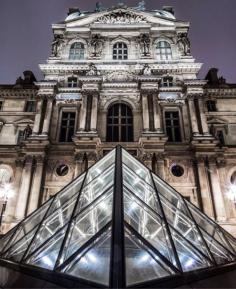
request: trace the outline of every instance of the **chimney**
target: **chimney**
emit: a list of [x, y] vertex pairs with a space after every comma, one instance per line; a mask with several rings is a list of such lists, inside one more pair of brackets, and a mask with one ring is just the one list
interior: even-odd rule
[[174, 8], [171, 6], [163, 6], [162, 10], [163, 10], [172, 14], [173, 16], [174, 14]]

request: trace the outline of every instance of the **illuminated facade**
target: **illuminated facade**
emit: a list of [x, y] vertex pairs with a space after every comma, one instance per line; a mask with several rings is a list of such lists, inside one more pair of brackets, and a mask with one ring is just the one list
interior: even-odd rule
[[4, 191], [4, 185], [10, 183], [14, 196], [8, 199], [2, 228], [4, 233], [47, 200], [111, 150], [119, 143], [185, 197], [232, 234], [236, 235], [236, 216], [234, 192], [236, 177], [235, 99], [236, 93], [236, 86], [226, 84], [223, 78], [218, 78], [216, 70], [210, 70], [206, 80], [196, 78], [202, 64], [196, 62], [191, 53], [188, 37], [189, 23], [177, 20], [169, 6], [161, 10], [147, 11], [141, 2], [138, 7], [129, 8], [122, 5], [106, 10], [98, 4], [95, 12], [81, 12], [71, 9], [66, 19], [62, 22], [53, 25], [54, 39], [52, 45], [52, 53], [45, 64], [39, 66], [45, 77], [42, 81], [36, 81], [31, 72], [25, 72], [24, 79], [18, 78], [16, 85], [0, 85], [0, 92], [0, 181]]

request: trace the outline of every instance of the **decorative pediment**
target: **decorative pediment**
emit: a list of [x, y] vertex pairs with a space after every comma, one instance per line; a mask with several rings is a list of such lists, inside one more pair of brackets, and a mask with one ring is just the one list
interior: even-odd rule
[[34, 122], [34, 121], [28, 118], [25, 118], [18, 120], [14, 122], [14, 125], [23, 125], [32, 124], [33, 126]]
[[128, 11], [123, 10], [121, 9], [122, 10], [117, 10], [104, 15], [96, 19], [95, 23], [108, 24], [126, 24], [143, 23], [147, 23], [147, 21], [145, 17], [141, 15]]

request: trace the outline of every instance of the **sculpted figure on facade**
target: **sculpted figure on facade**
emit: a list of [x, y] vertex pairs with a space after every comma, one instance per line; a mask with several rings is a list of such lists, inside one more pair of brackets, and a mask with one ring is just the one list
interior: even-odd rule
[[58, 57], [59, 53], [59, 52], [61, 49], [61, 48], [63, 41], [62, 35], [54, 35], [54, 40], [52, 42], [52, 56], [57, 57]]
[[149, 56], [150, 54], [150, 38], [148, 34], [142, 34], [138, 39], [138, 40], [140, 47], [140, 51], [142, 56]]
[[99, 73], [96, 66], [92, 63], [89, 64], [89, 69], [86, 74], [88, 76], [95, 76], [99, 75]]
[[149, 65], [147, 64], [145, 64], [142, 71], [142, 74], [148, 76], [152, 75], [152, 71]]
[[99, 34], [95, 34], [97, 35], [93, 35], [91, 40], [89, 44], [90, 52], [90, 56], [93, 57], [100, 57], [102, 53], [103, 46], [104, 40]]
[[181, 53], [181, 55], [187, 56], [185, 55], [190, 55], [190, 43], [189, 39], [187, 35], [187, 33], [180, 33], [179, 35], [178, 33], [178, 37], [177, 41], [178, 47]]

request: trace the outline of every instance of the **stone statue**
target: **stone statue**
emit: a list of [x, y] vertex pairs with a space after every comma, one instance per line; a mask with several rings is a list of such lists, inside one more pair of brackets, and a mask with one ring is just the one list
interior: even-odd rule
[[142, 34], [139, 38], [139, 40], [141, 51], [142, 56], [146, 56], [150, 55], [150, 39], [148, 34]]
[[190, 42], [188, 38], [187, 33], [182, 33], [178, 34], [178, 36], [177, 42], [179, 49], [181, 53], [181, 54], [185, 56], [190, 54]]
[[89, 71], [85, 74], [88, 76], [97, 76], [98, 74], [98, 72], [96, 66], [92, 63], [90, 63], [89, 66]]
[[52, 56], [57, 57], [60, 49], [60, 47], [62, 43], [63, 42], [62, 37], [61, 35], [54, 35], [54, 40], [52, 42]]
[[143, 68], [142, 74], [148, 76], [152, 74], [152, 71], [149, 65], [147, 64], [145, 64]]
[[143, 11], [145, 11], [145, 1], [144, 0], [140, 2], [139, 1], [137, 9]]
[[23, 135], [24, 140], [25, 140], [32, 134], [32, 130], [29, 124], [28, 124], [24, 130]]
[[92, 38], [90, 42], [90, 46], [91, 54], [92, 57], [100, 57], [102, 53], [102, 50], [104, 41], [102, 37], [100, 35], [96, 34], [97, 35], [92, 36]]
[[97, 12], [101, 12], [102, 10], [102, 4], [99, 0], [97, 3], [96, 1], [96, 6], [95, 11]]

